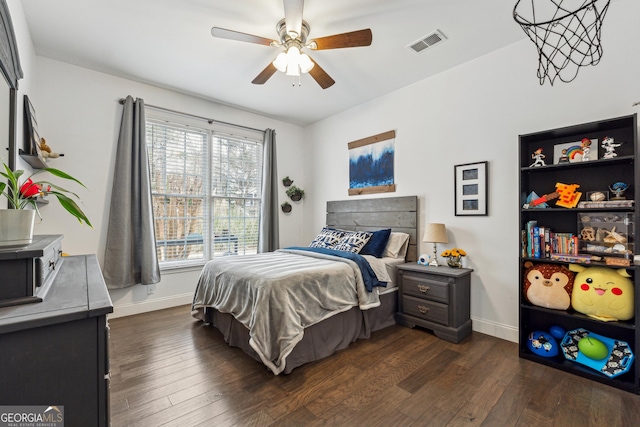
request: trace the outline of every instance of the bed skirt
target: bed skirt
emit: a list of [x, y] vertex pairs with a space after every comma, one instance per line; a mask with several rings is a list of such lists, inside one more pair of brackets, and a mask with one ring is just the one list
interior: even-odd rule
[[[366, 339], [370, 337], [372, 332], [394, 325], [397, 308], [397, 290], [380, 295], [381, 306], [367, 310], [362, 310], [356, 306], [345, 312], [337, 314], [305, 329], [303, 339], [299, 342], [286, 359], [286, 364], [283, 373], [288, 374], [301, 365], [327, 357], [337, 351], [348, 347], [350, 343], [360, 339]], [[226, 313], [221, 313], [212, 308], [205, 308], [205, 322], [214, 326], [221, 332], [226, 342], [231, 346], [240, 348], [254, 359], [262, 363], [260, 357], [249, 344], [249, 330], [231, 315]]]

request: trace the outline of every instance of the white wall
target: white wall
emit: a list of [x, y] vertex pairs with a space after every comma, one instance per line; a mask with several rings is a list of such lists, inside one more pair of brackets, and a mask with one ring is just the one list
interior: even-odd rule
[[[442, 247], [462, 247], [468, 254], [467, 265], [475, 270], [472, 276], [471, 313], [475, 330], [517, 342], [518, 314], [518, 256], [519, 244], [518, 135], [564, 126], [636, 113], [640, 109], [631, 105], [640, 99], [640, 3], [636, 0], [622, 0], [612, 4], [605, 21], [603, 33], [604, 54], [601, 63], [594, 67], [582, 67], [573, 83], [540, 86], [536, 77], [537, 53], [533, 44], [527, 39], [441, 74], [314, 124], [306, 129], [305, 184], [310, 191], [305, 204], [305, 238], [310, 241], [324, 223], [324, 205], [326, 201], [348, 199], [348, 142], [395, 128], [395, 167], [396, 193], [381, 196], [418, 195], [420, 200], [420, 226], [430, 222], [446, 223], [450, 243]], [[489, 160], [489, 217], [454, 217], [453, 165]], [[421, 243], [420, 252], [432, 252], [431, 244]]]

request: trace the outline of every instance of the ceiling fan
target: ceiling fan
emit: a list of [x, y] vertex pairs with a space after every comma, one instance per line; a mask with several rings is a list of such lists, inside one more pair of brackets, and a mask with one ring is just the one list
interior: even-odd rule
[[215, 37], [276, 47], [285, 47], [283, 51], [251, 82], [255, 84], [263, 84], [278, 70], [284, 72], [290, 76], [300, 76], [300, 72], [309, 73], [324, 90], [336, 83], [320, 66], [305, 53], [301, 49], [320, 50], [367, 46], [371, 45], [372, 39], [372, 33], [370, 29], [366, 29], [307, 40], [310, 29], [309, 24], [302, 19], [304, 0], [284, 0], [284, 6], [285, 18], [277, 22], [276, 29], [279, 36], [279, 41], [262, 37], [217, 27], [212, 27], [211, 34]]

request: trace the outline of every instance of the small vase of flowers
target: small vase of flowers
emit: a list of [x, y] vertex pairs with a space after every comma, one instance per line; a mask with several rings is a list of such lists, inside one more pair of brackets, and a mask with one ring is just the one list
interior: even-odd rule
[[454, 268], [462, 268], [462, 257], [466, 256], [466, 252], [460, 248], [452, 248], [441, 253], [441, 257], [447, 258], [447, 263], [449, 267]]

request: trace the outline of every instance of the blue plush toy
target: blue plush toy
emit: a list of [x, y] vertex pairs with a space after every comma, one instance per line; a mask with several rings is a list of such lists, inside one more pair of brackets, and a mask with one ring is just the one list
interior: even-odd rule
[[430, 261], [430, 255], [426, 254], [421, 254], [418, 259], [418, 264], [423, 265], [428, 265]]

